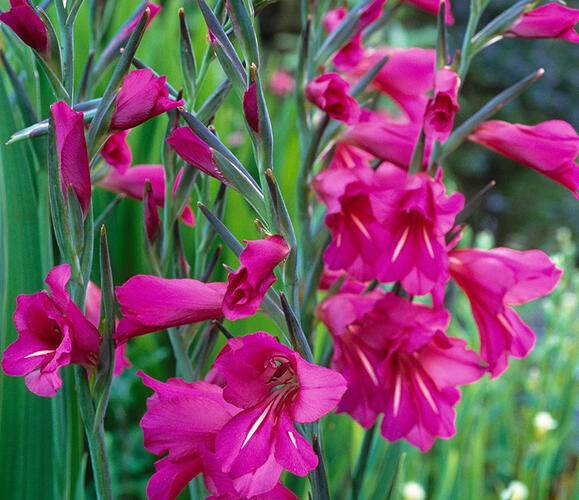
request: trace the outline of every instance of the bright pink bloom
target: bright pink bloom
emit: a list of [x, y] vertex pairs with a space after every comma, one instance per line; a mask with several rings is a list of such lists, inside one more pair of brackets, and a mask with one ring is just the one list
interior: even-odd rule
[[178, 127], [167, 140], [167, 141], [184, 160], [206, 174], [216, 178], [226, 184], [230, 184], [225, 178], [219, 169], [208, 145], [204, 142], [188, 127]]
[[[437, 15], [439, 11], [440, 5], [443, 0], [402, 0], [406, 3], [412, 4], [418, 8], [435, 15]], [[454, 24], [454, 20], [451, 11], [450, 4], [450, 0], [445, 0], [446, 6], [446, 23], [450, 25]]]
[[0, 20], [11, 28], [18, 37], [27, 45], [42, 55], [47, 56], [50, 50], [48, 32], [44, 24], [34, 9], [24, 0], [10, 0], [11, 9], [0, 14]]
[[271, 77], [270, 84], [271, 89], [272, 93], [280, 97], [286, 97], [294, 91], [295, 85], [295, 78], [289, 73], [281, 69], [276, 69]]
[[558, 282], [562, 272], [544, 253], [536, 250], [522, 252], [506, 248], [497, 248], [490, 250], [468, 249], [451, 251], [450, 256], [450, 276], [463, 290], [469, 299], [473, 315], [479, 329], [481, 358], [489, 365], [489, 370], [493, 378], [499, 375], [507, 368], [509, 355], [519, 359], [525, 357], [534, 346], [535, 336], [533, 332], [510, 306], [524, 303], [550, 293]]
[[290, 251], [284, 239], [277, 234], [264, 239], [251, 241], [246, 241], [247, 245], [239, 257], [241, 265], [237, 271], [229, 274], [227, 288], [223, 302], [223, 313], [227, 319], [233, 320], [254, 315], [261, 303], [267, 291], [276, 280], [273, 270], [288, 256]]
[[452, 129], [455, 115], [459, 108], [457, 98], [460, 82], [458, 75], [449, 68], [442, 68], [436, 74], [434, 82], [434, 97], [428, 101], [424, 118], [424, 131], [427, 136], [435, 138], [442, 142], [447, 139]]
[[358, 119], [360, 112], [359, 103], [347, 93], [351, 85], [337, 73], [326, 73], [310, 81], [307, 85], [305, 90], [306, 96], [310, 101], [325, 112], [332, 118], [350, 125], [354, 124]]
[[460, 398], [460, 392], [455, 386], [476, 381], [485, 373], [475, 352], [467, 350], [463, 340], [446, 336], [442, 331], [447, 327], [450, 316], [446, 310], [434, 310], [419, 304], [414, 304], [391, 293], [376, 292], [364, 296], [345, 294], [334, 295], [320, 305], [318, 312], [332, 334], [335, 346], [332, 367], [340, 371], [348, 381], [348, 389], [338, 406], [337, 412], [346, 412], [367, 428], [373, 424], [380, 413], [384, 414], [381, 427], [382, 436], [392, 441], [404, 438], [423, 451], [428, 450], [436, 437], [448, 438], [455, 434], [455, 412], [453, 407]]
[[252, 82], [247, 89], [244, 94], [243, 99], [243, 108], [245, 117], [247, 122], [251, 128], [255, 133], [259, 133], [260, 127], [260, 122], [258, 104], [256, 86], [255, 82]]
[[330, 270], [345, 270], [353, 277], [361, 281], [365, 281], [375, 278], [375, 266], [383, 257], [383, 252], [390, 236], [378, 217], [376, 211], [379, 201], [392, 186], [403, 186], [407, 176], [406, 172], [390, 164], [384, 164], [376, 171], [366, 167], [345, 169], [341, 168], [322, 170], [312, 182], [319, 197], [327, 206], [326, 224], [331, 232], [332, 240], [324, 255], [324, 261]]
[[183, 100], [176, 101], [170, 98], [166, 83], [166, 76], [155, 77], [151, 68], [132, 70], [124, 79], [116, 101], [116, 107], [112, 117], [110, 127], [111, 131], [118, 131], [132, 128], [164, 112], [185, 105]]
[[127, 137], [131, 130], [132, 129], [127, 129], [110, 136], [105, 143], [101, 151], [101, 155], [105, 162], [117, 170], [120, 174], [124, 174], [131, 165], [132, 163], [132, 152], [130, 147], [127, 142]]
[[[246, 499], [248, 500], [298, 500], [297, 496], [292, 492], [279, 483], [275, 488], [262, 494], [252, 496]], [[240, 500], [238, 493], [227, 493], [206, 498], [205, 500]]]
[[348, 145], [342, 142], [337, 142], [333, 152], [329, 166], [329, 168], [347, 168], [370, 167], [370, 161], [374, 156], [361, 149], [353, 146]]
[[132, 32], [134, 31], [141, 19], [146, 9], [148, 8], [150, 12], [148, 23], [146, 29], [149, 28], [152, 21], [159, 12], [161, 11], [162, 7], [152, 2], [148, 2], [143, 10], [143, 14], [138, 16], [117, 35], [119, 37], [129, 37]]
[[[165, 199], [165, 173], [163, 165], [136, 165], [121, 173], [117, 170], [111, 169], [107, 175], [97, 183], [98, 187], [117, 193], [124, 194], [130, 197], [142, 201], [146, 180], [149, 180], [152, 188], [152, 200], [156, 206], [163, 208]], [[182, 221], [189, 225], [193, 226], [195, 222], [193, 212], [187, 204], [181, 215]], [[176, 180], [173, 190], [174, 193], [178, 185], [181, 173], [180, 173]]]
[[303, 423], [316, 421], [333, 409], [346, 389], [345, 379], [334, 371], [308, 363], [297, 353], [280, 343], [267, 333], [259, 332], [245, 337], [230, 339], [215, 360], [214, 367], [227, 381], [222, 394], [226, 401], [243, 410], [223, 426], [217, 437], [215, 444], [215, 455], [223, 471], [231, 477], [236, 488], [242, 498], [267, 492], [276, 486], [283, 468], [296, 475], [304, 476], [318, 465], [318, 458], [308, 442], [294, 428], [293, 422]]
[[29, 295], [18, 295], [17, 306], [14, 316], [14, 323], [19, 334], [18, 339], [5, 350], [1, 365], [5, 373], [12, 376], [25, 376], [25, 383], [30, 391], [40, 396], [53, 396], [62, 385], [62, 381], [58, 372], [61, 367], [72, 363], [91, 368], [96, 366], [99, 353], [101, 338], [97, 330], [82, 313], [72, 300], [66, 288], [70, 275], [70, 268], [66, 263], [52, 269], [45, 278], [50, 291], [50, 296], [44, 291]]
[[349, 293], [360, 294], [368, 287], [364, 283], [356, 280], [347, 275], [345, 271], [339, 270], [335, 271], [324, 268], [318, 287], [319, 290], [328, 290], [334, 286], [339, 279], [344, 278], [339, 290], [340, 293]]
[[410, 48], [389, 48], [366, 52], [362, 61], [356, 69], [355, 75], [360, 78], [372, 67], [388, 54], [389, 58], [371, 84], [380, 91], [388, 95], [397, 102], [411, 121], [417, 121], [421, 124], [428, 99], [425, 94], [432, 89], [436, 70], [436, 55], [434, 49]]
[[[382, 160], [393, 163], [402, 168], [408, 169], [416, 143], [419, 137], [422, 122], [403, 122], [395, 121], [379, 113], [363, 110], [359, 121], [344, 132], [340, 138], [340, 142], [360, 149]], [[425, 149], [425, 162], [428, 161], [432, 145], [432, 139], [427, 138]]]
[[205, 448], [214, 449], [215, 437], [222, 428], [240, 409], [228, 403], [223, 399], [222, 390], [219, 386], [200, 381], [191, 383], [178, 379], [171, 379], [164, 383], [156, 381], [142, 373], [138, 372], [147, 386], [156, 392], [147, 400], [147, 411], [140, 423], [143, 430], [145, 447], [155, 455], [169, 454], [155, 463], [156, 472], [151, 478], [147, 487], [147, 495], [150, 500], [174, 500], [192, 479], [204, 470], [200, 452]]
[[564, 121], [556, 120], [551, 120], [532, 126], [513, 124], [502, 121], [492, 121], [484, 122], [469, 135], [469, 140], [476, 142], [493, 150], [517, 162], [530, 167], [566, 187], [579, 199], [577, 192], [579, 185], [579, 165], [574, 161], [579, 153], [579, 136], [570, 124]]
[[446, 281], [448, 277], [448, 258], [444, 236], [453, 227], [456, 214], [463, 208], [464, 198], [461, 193], [446, 194], [440, 175], [436, 180], [424, 174], [413, 174], [408, 180], [405, 186], [385, 199], [378, 214], [384, 226], [391, 235], [382, 251], [381, 258], [377, 265], [377, 278], [385, 282], [400, 281], [407, 292], [413, 295], [422, 295], [430, 292], [438, 281]]
[[162, 330], [171, 327], [220, 318], [222, 314], [222, 303], [226, 288], [226, 283], [206, 283], [191, 279], [169, 279], [144, 275], [138, 275], [131, 278], [121, 286], [116, 288], [116, 294], [122, 316], [115, 334], [115, 338], [118, 344], [122, 344], [132, 337]]
[[574, 43], [579, 43], [579, 34], [573, 29], [579, 20], [579, 10], [566, 7], [555, 2], [553, 2], [527, 12], [517, 19], [504, 35], [508, 37], [529, 38], [555, 38], [564, 39]]
[[54, 121], [60, 178], [63, 194], [66, 200], [68, 186], [72, 187], [77, 196], [85, 218], [90, 207], [91, 191], [91, 185], [89, 161], [84, 131], [83, 113], [74, 111], [62, 100], [51, 105], [51, 111]]
[[[91, 281], [89, 281], [87, 286], [85, 304], [85, 315], [89, 322], [97, 328], [99, 328], [101, 303], [101, 291], [99, 287]], [[115, 348], [115, 357], [113, 375], [117, 376], [121, 374], [125, 368], [129, 368], [133, 366], [126, 355], [126, 344], [124, 344]], [[115, 317], [115, 328], [118, 323], [118, 321]]]
[[[364, 54], [364, 49], [362, 45], [362, 31], [370, 24], [379, 18], [386, 0], [375, 0], [361, 12], [356, 29], [352, 38], [348, 43], [337, 52], [332, 61], [337, 68], [343, 71], [353, 71], [361, 60]], [[323, 21], [324, 28], [329, 32], [332, 32], [348, 14], [347, 8], [340, 7], [325, 14]]]

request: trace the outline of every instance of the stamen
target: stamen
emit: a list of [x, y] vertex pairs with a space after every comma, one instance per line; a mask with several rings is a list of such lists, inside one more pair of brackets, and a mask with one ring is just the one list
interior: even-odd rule
[[408, 226], [407, 226], [402, 235], [395, 248], [392, 258], [392, 262], [394, 262], [398, 257], [401, 252], [403, 247], [406, 242], [408, 235], [410, 227]]
[[50, 350], [40, 350], [30, 354], [27, 355], [23, 358], [25, 359], [33, 357], [40, 356], [51, 353], [53, 353], [57, 350], [53, 349], [53, 350], [48, 349]]

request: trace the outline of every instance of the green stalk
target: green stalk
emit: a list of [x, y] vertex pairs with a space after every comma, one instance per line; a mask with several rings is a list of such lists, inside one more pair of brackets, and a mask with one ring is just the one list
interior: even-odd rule
[[113, 500], [113, 497], [109, 471], [104, 432], [104, 427], [102, 423], [93, 429], [93, 424], [95, 416], [95, 410], [90, 392], [86, 369], [80, 366], [75, 366], [75, 379], [81, 415], [89, 447], [91, 461], [97, 497], [98, 500]]
[[350, 497], [351, 500], [356, 500], [359, 498], [362, 491], [363, 483], [366, 472], [372, 446], [377, 427], [376, 422], [372, 427], [365, 432], [358, 459], [351, 482]]

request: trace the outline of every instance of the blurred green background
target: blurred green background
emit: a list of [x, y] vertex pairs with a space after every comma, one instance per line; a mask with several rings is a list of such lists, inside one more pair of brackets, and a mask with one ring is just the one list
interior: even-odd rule
[[[470, 220], [466, 241], [483, 247], [506, 245], [519, 249], [540, 248], [554, 256], [566, 274], [556, 291], [548, 298], [518, 309], [538, 334], [537, 347], [526, 360], [512, 360], [508, 371], [495, 381], [486, 377], [474, 386], [465, 387], [457, 411], [457, 436], [449, 441], [439, 441], [424, 455], [405, 443], [390, 444], [376, 438], [369, 455], [369, 469], [359, 499], [385, 499], [400, 453], [406, 452], [393, 498], [403, 498], [404, 484], [414, 480], [422, 485], [427, 499], [497, 499], [514, 479], [526, 484], [529, 500], [579, 499], [579, 416], [578, 412], [579, 368], [578, 306], [579, 280], [576, 276], [579, 206], [570, 192], [536, 173], [473, 144], [466, 144], [447, 159], [445, 178], [469, 199], [492, 178], [498, 184]], [[90, 469], [86, 473], [88, 488], [82, 487], [79, 421], [62, 397], [48, 401], [27, 393], [22, 378], [9, 378], [0, 373], [0, 499], [93, 498]], [[0, 344], [2, 350], [17, 337], [12, 322], [16, 294], [40, 291], [51, 263], [42, 175], [45, 169], [42, 139], [36, 139], [34, 148], [28, 143], [0, 148], [0, 287], [3, 310]], [[506, 87], [542, 66], [547, 74], [495, 118], [532, 125], [550, 119], [564, 119], [577, 127], [579, 116], [577, 49], [573, 44], [556, 40], [505, 40], [487, 49], [473, 62], [459, 104], [458, 124]], [[142, 498], [156, 458], [143, 448], [140, 421], [150, 392], [135, 375], [137, 368], [163, 381], [176, 373], [167, 336], [161, 333], [137, 338], [128, 344], [128, 355], [134, 366], [114, 381], [106, 428], [116, 498], [129, 500]], [[206, 49], [208, 35], [195, 1], [171, 1], [160, 2], [164, 8], [145, 35], [137, 56], [179, 89], [182, 85], [178, 47], [178, 8], [184, 6], [198, 59]], [[106, 221], [116, 286], [136, 273], [151, 273], [143, 249], [141, 203], [124, 199]], [[299, 24], [299, 4], [294, 0], [283, 0], [266, 8], [260, 15], [266, 75], [281, 67], [291, 72], [295, 69]], [[280, 98], [269, 92], [267, 98], [275, 135], [275, 166], [291, 215], [295, 214], [295, 181], [300, 163], [293, 97]], [[346, 498], [347, 486], [358, 456], [364, 430], [344, 415], [333, 415], [326, 419], [323, 427], [330, 484], [335, 499]], [[393, 20], [371, 43], [432, 47], [435, 39], [435, 17], [404, 5]], [[45, 118], [52, 99], [42, 74], [36, 80], [32, 56], [3, 28], [0, 44], [31, 95], [39, 116]], [[244, 124], [239, 99], [230, 94], [213, 123], [219, 135], [252, 173], [255, 169], [251, 146]], [[135, 164], [161, 162], [161, 145], [167, 119], [163, 115], [134, 130], [129, 137]], [[257, 237], [252, 214], [235, 192], [228, 194], [225, 222], [239, 239]], [[0, 141], [25, 125], [16, 105], [4, 70], [0, 77]], [[448, 334], [467, 338], [473, 348], [477, 347], [477, 332], [466, 300], [459, 292], [454, 295], [454, 317]], [[79, 17], [76, 33], [77, 79], [88, 52], [88, 17], [85, 5]], [[278, 333], [270, 320], [260, 315], [226, 325], [236, 334], [263, 330]], [[455, 1], [452, 9], [457, 23], [450, 30], [451, 53], [459, 46], [468, 13], [468, 2]], [[114, 33], [139, 2], [127, 0], [116, 4], [110, 33]], [[65, 469], [79, 479], [79, 489], [64, 494], [55, 487], [57, 477]], [[201, 102], [224, 78], [214, 63], [196, 102]], [[536, 414], [547, 410], [558, 424], [543, 435], [533, 426]], [[57, 442], [63, 434], [51, 424], [52, 411], [66, 416], [73, 429], [64, 433], [67, 443]], [[195, 259], [196, 232], [182, 226], [187, 258]], [[97, 215], [115, 196], [95, 188], [94, 205]], [[68, 447], [71, 459], [66, 465], [52, 459], [52, 447]], [[512, 2], [493, 0], [483, 18], [489, 20]], [[303, 499], [307, 498], [305, 480], [288, 476], [287, 481]], [[319, 326], [319, 349], [329, 338]], [[235, 259], [225, 252], [228, 263], [236, 267]], [[9, 1], [3, 0], [0, 6], [7, 10]]]

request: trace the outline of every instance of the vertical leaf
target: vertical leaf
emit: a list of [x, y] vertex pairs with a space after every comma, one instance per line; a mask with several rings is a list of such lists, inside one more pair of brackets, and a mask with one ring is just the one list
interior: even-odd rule
[[[12, 318], [18, 294], [36, 292], [43, 288], [42, 254], [44, 250], [40, 246], [36, 196], [30, 168], [23, 168], [22, 162], [27, 158], [23, 145], [0, 147], [0, 266], [0, 298], [2, 310], [2, 324], [0, 328], [0, 351], [4, 349], [17, 338]], [[0, 472], [0, 498], [14, 498], [14, 494], [21, 500], [53, 499], [51, 486], [54, 480], [52, 448], [49, 444], [52, 433], [50, 401], [33, 395], [26, 389], [23, 379], [8, 377], [0, 372]], [[0, 137], [3, 143], [17, 126], [11, 113], [5, 113], [0, 123]], [[0, 81], [0, 107], [5, 110], [12, 109], [3, 82]]]

